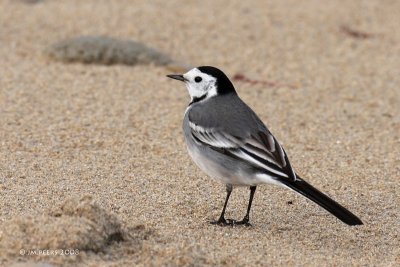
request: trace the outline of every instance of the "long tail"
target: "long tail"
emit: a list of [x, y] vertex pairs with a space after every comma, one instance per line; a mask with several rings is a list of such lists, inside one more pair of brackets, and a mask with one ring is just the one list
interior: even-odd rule
[[349, 225], [361, 225], [364, 223], [360, 219], [348, 210], [308, 183], [297, 176], [297, 180], [295, 182], [284, 179], [278, 180], [288, 187], [313, 201], [328, 211], [339, 219], [345, 223]]

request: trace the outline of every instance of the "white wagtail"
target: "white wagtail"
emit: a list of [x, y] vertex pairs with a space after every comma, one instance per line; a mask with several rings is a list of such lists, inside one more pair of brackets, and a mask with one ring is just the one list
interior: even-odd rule
[[[283, 148], [251, 108], [246, 105], [238, 96], [233, 85], [227, 76], [219, 69], [209, 66], [201, 66], [193, 69], [182, 75], [173, 74], [166, 76], [184, 82], [191, 97], [191, 101], [185, 113], [183, 123], [183, 129], [188, 151], [194, 162], [208, 175], [226, 184], [227, 195], [222, 212], [218, 220], [211, 223], [222, 225], [249, 225], [249, 215], [256, 187], [260, 184], [269, 183], [289, 188], [315, 202], [348, 225], [361, 225], [362, 221], [349, 211], [302, 179], [293, 169]], [[250, 197], [246, 214], [242, 221], [228, 220], [224, 217], [226, 208], [233, 186], [250, 186]]]

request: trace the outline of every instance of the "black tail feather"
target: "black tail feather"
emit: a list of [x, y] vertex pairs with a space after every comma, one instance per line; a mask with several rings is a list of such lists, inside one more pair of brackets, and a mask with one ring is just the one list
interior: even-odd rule
[[356, 216], [348, 210], [312, 186], [305, 181], [298, 177], [295, 182], [284, 179], [280, 179], [279, 181], [286, 185], [286, 186], [308, 198], [316, 203], [331, 213], [339, 219], [345, 223], [349, 225], [363, 225], [362, 221]]

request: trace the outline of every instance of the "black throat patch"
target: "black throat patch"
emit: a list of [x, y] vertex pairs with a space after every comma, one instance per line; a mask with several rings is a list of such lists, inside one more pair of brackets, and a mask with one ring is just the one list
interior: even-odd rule
[[200, 97], [193, 97], [192, 101], [189, 103], [189, 106], [193, 104], [194, 103], [198, 102], [206, 98], [207, 97], [207, 93], [205, 94]]

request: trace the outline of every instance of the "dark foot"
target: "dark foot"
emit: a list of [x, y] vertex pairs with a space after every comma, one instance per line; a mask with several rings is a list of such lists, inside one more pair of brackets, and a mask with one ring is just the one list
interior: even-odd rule
[[219, 218], [219, 219], [215, 221], [211, 221], [210, 223], [214, 225], [225, 226], [233, 226], [233, 225], [229, 219], [227, 220], [224, 218]]
[[247, 218], [244, 219], [240, 221], [235, 221], [235, 223], [233, 224], [238, 225], [243, 225], [247, 227], [253, 226], [252, 225], [249, 221], [249, 219], [245, 219]]
[[241, 225], [248, 226], [246, 227], [252, 226], [249, 222], [249, 220], [244, 219], [240, 221], [237, 221], [232, 219], [228, 219], [220, 218], [219, 220], [210, 222], [210, 223], [214, 225], [225, 226], [232, 226], [232, 227], [236, 225]]

